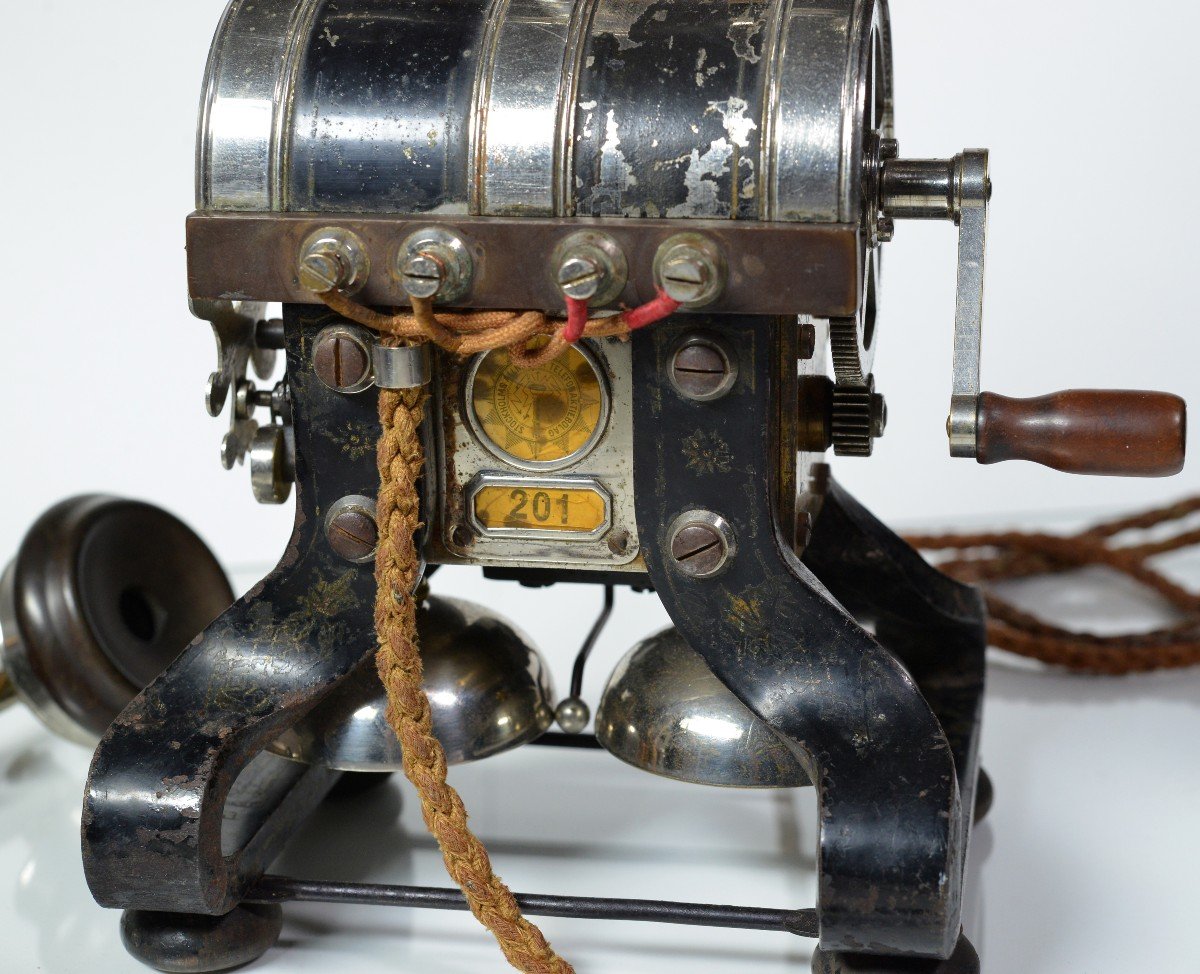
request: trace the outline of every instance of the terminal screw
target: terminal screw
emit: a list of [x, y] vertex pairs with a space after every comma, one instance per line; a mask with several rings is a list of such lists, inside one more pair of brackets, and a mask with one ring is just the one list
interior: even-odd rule
[[725, 288], [726, 268], [721, 254], [711, 242], [701, 235], [688, 233], [675, 236], [664, 242], [655, 258], [655, 275], [660, 288], [672, 299], [688, 307], [698, 307], [711, 303], [719, 297]]
[[400, 247], [395, 267], [395, 273], [403, 290], [412, 298], [452, 303], [463, 297], [469, 290], [474, 272], [472, 258], [462, 238], [452, 231], [441, 227], [431, 227], [417, 231], [409, 236]]
[[435, 253], [427, 250], [409, 256], [404, 262], [402, 269], [402, 286], [406, 293], [415, 298], [424, 299], [435, 297], [442, 287], [446, 277], [445, 264]]
[[619, 245], [607, 234], [597, 231], [579, 231], [569, 235], [555, 248], [551, 265], [556, 285], [566, 297], [577, 300], [587, 300], [594, 306], [602, 306], [615, 300], [625, 288], [628, 277], [628, 265], [624, 254]]
[[598, 293], [605, 280], [605, 270], [598, 263], [589, 257], [576, 255], [567, 257], [559, 267], [558, 282], [561, 290], [568, 297], [579, 300], [590, 300]]
[[301, 287], [315, 294], [322, 294], [335, 290], [352, 293], [362, 288], [369, 275], [369, 259], [361, 240], [353, 233], [343, 228], [327, 227], [310, 234], [301, 247], [297, 265], [297, 277]]

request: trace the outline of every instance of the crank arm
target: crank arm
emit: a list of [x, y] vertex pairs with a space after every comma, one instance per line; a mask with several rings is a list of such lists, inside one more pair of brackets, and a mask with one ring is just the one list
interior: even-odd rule
[[992, 189], [986, 150], [966, 150], [951, 160], [887, 161], [882, 172], [882, 209], [893, 219], [952, 219], [959, 228], [957, 297], [954, 334], [953, 389], [948, 427], [951, 456], [974, 458], [983, 465], [1009, 460], [1029, 460], [1067, 473], [1137, 477], [1166, 477], [1181, 472], [1185, 461], [1186, 404], [1179, 396], [1158, 392], [1114, 390], [1071, 390], [1020, 401], [981, 391], [980, 368], [988, 211]]

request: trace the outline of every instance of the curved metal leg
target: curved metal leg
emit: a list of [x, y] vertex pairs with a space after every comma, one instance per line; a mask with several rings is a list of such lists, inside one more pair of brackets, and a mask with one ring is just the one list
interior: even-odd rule
[[245, 905], [219, 917], [129, 910], [123, 914], [121, 924], [122, 941], [131, 956], [150, 967], [168, 974], [204, 974], [229, 970], [249, 963], [261, 957], [277, 943], [282, 929], [283, 911], [279, 905]]
[[[946, 734], [905, 665], [856, 622], [777, 534], [777, 498], [790, 486], [776, 457], [790, 450], [785, 432], [795, 420], [794, 359], [787, 347], [795, 322], [722, 318], [719, 324], [692, 317], [657, 326], [635, 338], [635, 475], [643, 553], [654, 585], [678, 628], [721, 679], [809, 765], [821, 805], [819, 903], [822, 948], [947, 958], [957, 944], [965, 832], [954, 758]], [[686, 401], [662, 380], [678, 342], [698, 324], [718, 329], [739, 352], [739, 380], [727, 398], [704, 404]], [[710, 510], [727, 519], [738, 549], [719, 578], [698, 579], [681, 570], [671, 557], [670, 524], [688, 510]]]
[[263, 750], [356, 667], [372, 665], [374, 582], [372, 568], [339, 560], [325, 540], [322, 523], [325, 511], [343, 495], [360, 492], [376, 479], [372, 450], [344, 452], [344, 442], [371, 444], [378, 433], [374, 396], [341, 396], [325, 388], [313, 375], [306, 350], [330, 315], [320, 310], [288, 308], [287, 313], [288, 377], [293, 389], [298, 499], [296, 527], [284, 559], [272, 574], [215, 622], [119, 716], [96, 750], [87, 786], [82, 829], [85, 873], [94, 896], [103, 906], [218, 916], [232, 910], [285, 843], [297, 824], [315, 809], [339, 777], [337, 772], [295, 764]]
[[[878, 640], [907, 666], [945, 731], [954, 755], [963, 807], [974, 807], [978, 764], [978, 743], [985, 678], [986, 610], [979, 592], [940, 573], [836, 483], [830, 484], [804, 560], [838, 600], [863, 623], [873, 625]], [[964, 820], [964, 844], [970, 823]]]

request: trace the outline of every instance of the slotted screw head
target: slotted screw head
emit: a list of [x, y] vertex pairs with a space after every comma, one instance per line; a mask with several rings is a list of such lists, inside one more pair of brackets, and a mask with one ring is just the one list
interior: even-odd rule
[[405, 259], [402, 268], [402, 285], [406, 293], [418, 299], [426, 299], [435, 297], [441, 289], [446, 280], [446, 271], [445, 264], [429, 251], [422, 251], [410, 255]]
[[379, 532], [375, 514], [374, 503], [368, 498], [349, 497], [339, 500], [331, 510], [325, 524], [326, 537], [333, 551], [340, 557], [351, 562], [361, 564], [373, 560], [379, 539]]
[[370, 262], [362, 241], [350, 230], [340, 227], [325, 227], [310, 234], [300, 248], [296, 267], [299, 284], [312, 293], [320, 294], [337, 289], [351, 294], [360, 288], [367, 282], [370, 271]]
[[365, 342], [345, 329], [335, 327], [318, 334], [313, 350], [313, 368], [321, 382], [334, 391], [346, 393], [362, 391], [371, 385], [371, 362], [370, 351]]
[[686, 231], [669, 238], [660, 245], [654, 261], [654, 270], [657, 284], [671, 299], [691, 308], [698, 308], [717, 300], [725, 288], [727, 271], [724, 257], [719, 247], [705, 235]]
[[700, 300], [706, 295], [716, 274], [716, 270], [707, 256], [690, 247], [680, 247], [670, 254], [663, 263], [661, 271], [663, 290], [674, 300], [684, 304], [692, 303]]
[[328, 251], [312, 251], [303, 256], [299, 265], [299, 282], [305, 289], [318, 294], [341, 288], [345, 285], [347, 277], [346, 269], [335, 253]]
[[675, 352], [671, 365], [671, 381], [676, 390], [686, 398], [702, 402], [706, 402], [721, 398], [731, 390], [736, 380], [736, 369], [730, 357], [717, 343], [706, 338], [691, 337]]
[[733, 554], [733, 536], [728, 524], [720, 516], [702, 510], [681, 516], [671, 528], [670, 553], [675, 566], [685, 574], [695, 578], [707, 578], [718, 574], [728, 563]]
[[579, 300], [587, 300], [595, 297], [605, 282], [607, 276], [603, 267], [596, 261], [582, 255], [572, 255], [565, 258], [559, 268], [557, 279], [561, 290], [568, 297]]

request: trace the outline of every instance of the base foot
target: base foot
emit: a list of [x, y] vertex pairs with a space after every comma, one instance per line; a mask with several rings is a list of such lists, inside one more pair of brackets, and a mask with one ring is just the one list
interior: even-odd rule
[[195, 972], [202, 974], [229, 970], [250, 963], [265, 954], [278, 941], [282, 927], [283, 911], [278, 905], [247, 905], [238, 907], [224, 917], [217, 917], [129, 910], [123, 913], [121, 923], [122, 941], [130, 954], [145, 965], [168, 974]]
[[941, 961], [915, 958], [903, 958], [831, 952], [818, 948], [813, 957], [812, 968], [813, 974], [980, 974], [980, 962], [977, 952], [964, 935], [960, 935], [955, 951], [949, 959]]

